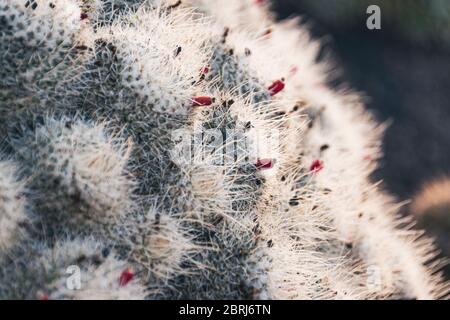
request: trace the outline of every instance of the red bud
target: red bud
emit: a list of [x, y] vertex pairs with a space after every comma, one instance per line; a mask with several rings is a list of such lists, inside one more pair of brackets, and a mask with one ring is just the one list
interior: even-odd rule
[[201, 73], [206, 74], [209, 72], [209, 68], [210, 67], [206, 66], [200, 69]]
[[274, 161], [271, 159], [257, 159], [257, 161], [255, 165], [258, 170], [262, 170], [271, 169], [273, 167]]
[[319, 160], [314, 160], [310, 167], [310, 171], [314, 173], [316, 173], [320, 171], [324, 168], [323, 163]]
[[206, 96], [198, 96], [200, 97], [196, 97], [192, 98], [192, 105], [193, 107], [202, 106], [206, 106], [210, 105], [214, 102], [214, 98]]
[[81, 13], [80, 16], [80, 20], [83, 20], [88, 18], [88, 15], [85, 13]]
[[119, 282], [119, 286], [122, 287], [123, 287], [129, 283], [134, 277], [134, 273], [132, 269], [130, 268], [128, 268], [123, 271], [122, 272], [120, 276]]
[[270, 85], [268, 89], [271, 96], [273, 96], [275, 95], [284, 89], [285, 85], [283, 81], [281, 80], [276, 80]]

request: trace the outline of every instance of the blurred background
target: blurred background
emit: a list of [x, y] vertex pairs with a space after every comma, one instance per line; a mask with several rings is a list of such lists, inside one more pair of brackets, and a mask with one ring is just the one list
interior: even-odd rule
[[[403, 208], [403, 214], [414, 214], [418, 216], [420, 226], [425, 228], [427, 233], [437, 238], [442, 257], [450, 257], [450, 0], [273, 0], [273, 6], [280, 19], [295, 15], [299, 15], [315, 37], [321, 38], [324, 44], [323, 55], [331, 54], [341, 74], [332, 84], [336, 85], [347, 84], [367, 96], [367, 107], [382, 121], [390, 122], [383, 141], [384, 157], [374, 175], [375, 180], [383, 180], [387, 190], [400, 200], [411, 199], [411, 203]], [[378, 5], [381, 10], [381, 30], [369, 30], [366, 26], [366, 21], [369, 16], [366, 12], [368, 5]], [[450, 279], [450, 265], [445, 271]]]

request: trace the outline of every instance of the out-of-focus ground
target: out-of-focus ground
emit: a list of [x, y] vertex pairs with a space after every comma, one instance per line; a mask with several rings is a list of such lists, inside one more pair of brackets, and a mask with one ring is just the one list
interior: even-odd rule
[[[383, 141], [384, 156], [374, 176], [376, 180], [382, 179], [387, 190], [402, 200], [412, 199], [425, 183], [435, 178], [450, 174], [450, 0], [274, 0], [274, 7], [281, 19], [293, 15], [301, 15], [315, 37], [322, 38], [325, 45], [325, 53], [331, 53], [342, 74], [336, 84], [347, 83], [353, 88], [364, 93], [368, 97], [367, 106], [381, 121], [391, 121]], [[427, 228], [427, 233], [436, 237], [443, 256], [450, 257], [450, 211], [423, 219], [422, 226]], [[381, 8], [381, 30], [368, 30], [366, 26], [366, 8], [373, 3]], [[412, 207], [405, 206], [404, 213], [409, 212]], [[447, 267], [447, 275], [450, 275], [450, 267]], [[447, 191], [450, 199], [450, 188]]]

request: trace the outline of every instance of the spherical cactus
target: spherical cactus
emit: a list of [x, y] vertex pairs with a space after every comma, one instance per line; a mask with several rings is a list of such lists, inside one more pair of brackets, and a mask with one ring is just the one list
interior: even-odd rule
[[17, 170], [14, 164], [8, 161], [0, 161], [0, 249], [3, 249], [12, 247], [18, 239], [20, 235], [20, 229], [19, 224], [26, 219], [25, 211], [24, 190], [24, 186], [23, 182], [18, 181], [16, 175]]
[[121, 215], [125, 215], [132, 206], [131, 201], [131, 194], [133, 183], [126, 167], [131, 146], [130, 142], [123, 141], [118, 136], [110, 135], [105, 125], [96, 125], [78, 120], [58, 119], [49, 118], [32, 130], [23, 129], [23, 133], [14, 140], [14, 144], [18, 157], [25, 167], [25, 174], [32, 176], [29, 186], [33, 203], [39, 213], [39, 217], [51, 224], [67, 223], [74, 227], [81, 227], [93, 224], [107, 224]]

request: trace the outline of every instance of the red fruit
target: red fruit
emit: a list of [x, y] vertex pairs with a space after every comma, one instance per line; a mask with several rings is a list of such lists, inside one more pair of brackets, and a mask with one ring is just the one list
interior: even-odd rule
[[129, 283], [134, 277], [134, 273], [132, 269], [130, 268], [128, 268], [123, 271], [122, 272], [120, 276], [119, 282], [119, 286], [122, 287], [123, 287]]
[[323, 163], [319, 160], [314, 160], [310, 167], [310, 171], [314, 173], [316, 173], [320, 171], [324, 168]]
[[271, 159], [257, 159], [257, 161], [255, 165], [258, 170], [262, 170], [271, 169], [273, 167], [274, 161]]
[[210, 105], [214, 102], [214, 98], [206, 96], [198, 96], [200, 97], [196, 97], [192, 98], [192, 105], [193, 107], [202, 106], [206, 106]]
[[80, 16], [80, 20], [83, 20], [88, 18], [88, 15], [85, 13], [81, 13]]
[[270, 85], [268, 89], [271, 96], [273, 96], [275, 95], [284, 89], [285, 85], [285, 83], [281, 80], [276, 80]]
[[205, 74], [209, 72], [209, 68], [210, 67], [206, 66], [200, 69], [201, 73]]

